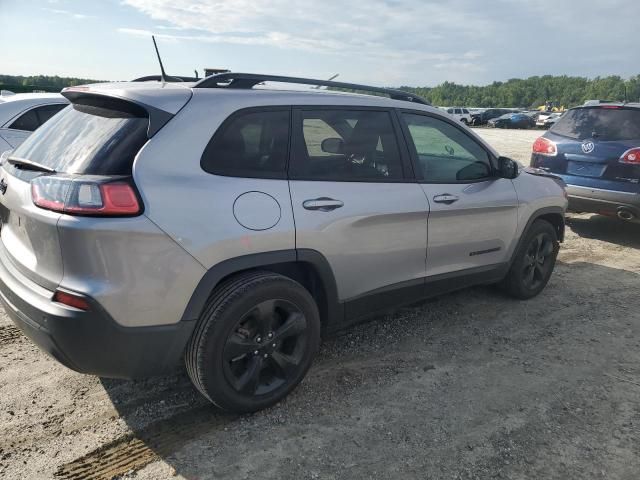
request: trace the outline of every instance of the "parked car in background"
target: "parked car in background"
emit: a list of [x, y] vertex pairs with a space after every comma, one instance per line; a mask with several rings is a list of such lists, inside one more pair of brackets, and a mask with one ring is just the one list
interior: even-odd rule
[[488, 121], [488, 126], [495, 128], [502, 128], [525, 129], [535, 127], [535, 122], [532, 117], [524, 113], [509, 113], [496, 118], [494, 118]]
[[623, 220], [637, 222], [640, 217], [640, 103], [631, 104], [615, 103], [595, 103], [591, 105], [570, 109], [541, 137], [535, 141], [530, 165], [561, 176], [568, 185], [569, 206], [573, 211], [598, 213], [617, 217]]
[[59, 93], [37, 93], [9, 94], [5, 91], [0, 97], [0, 154], [7, 150], [14, 149], [19, 145], [36, 129], [70, 103]]
[[[155, 82], [104, 84], [65, 89], [63, 93], [73, 104], [27, 138], [1, 165], [0, 295], [7, 313], [32, 340], [59, 361], [78, 371], [110, 377], [141, 377], [170, 370], [183, 361], [196, 388], [209, 400], [227, 411], [250, 412], [273, 405], [295, 388], [305, 375], [319, 347], [321, 336], [391, 308], [470, 285], [499, 283], [513, 297], [526, 300], [540, 294], [552, 274], [564, 229], [564, 183], [502, 156], [468, 128], [414, 95], [401, 91], [318, 80], [226, 72], [194, 82], [171, 83]], [[315, 90], [252, 89], [265, 82], [327, 86], [388, 95], [392, 98]]]
[[565, 112], [540, 112], [536, 120], [536, 127], [547, 129], [554, 125]]
[[451, 107], [446, 110], [448, 114], [452, 116], [459, 121], [465, 124], [470, 125], [472, 120], [471, 115], [468, 109], [460, 107]]
[[491, 108], [485, 110], [478, 114], [472, 114], [471, 125], [476, 126], [486, 125], [490, 119], [499, 117], [508, 113], [513, 113], [513, 110], [500, 108]]

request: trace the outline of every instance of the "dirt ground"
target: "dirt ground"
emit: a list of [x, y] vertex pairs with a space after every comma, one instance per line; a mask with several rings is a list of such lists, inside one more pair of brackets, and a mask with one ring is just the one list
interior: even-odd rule
[[[488, 287], [467, 289], [377, 319], [326, 341], [307, 378], [289, 398], [270, 410], [242, 417], [218, 413], [196, 394], [184, 373], [136, 382], [101, 379], [77, 374], [49, 359], [13, 328], [3, 312], [0, 318], [0, 479], [56, 479], [263, 479], [638, 479], [640, 470], [640, 227], [597, 216], [572, 215], [555, 274], [541, 296], [526, 302], [515, 301]], [[502, 153], [526, 162], [536, 132], [479, 130]]]

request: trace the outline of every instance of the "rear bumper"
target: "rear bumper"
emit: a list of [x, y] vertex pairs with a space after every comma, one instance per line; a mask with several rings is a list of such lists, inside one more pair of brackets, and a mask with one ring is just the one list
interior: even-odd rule
[[187, 342], [195, 326], [195, 322], [180, 322], [169, 326], [128, 328], [120, 326], [93, 300], [87, 299], [91, 304], [91, 310], [87, 312], [52, 302], [53, 292], [46, 290], [20, 274], [9, 262], [3, 247], [0, 242], [0, 299], [12, 321], [39, 347], [64, 365], [76, 371], [105, 377], [136, 378], [165, 373], [174, 369], [180, 361]]
[[569, 198], [569, 210], [614, 215], [621, 209], [625, 209], [633, 213], [636, 218], [640, 218], [640, 193], [626, 192], [573, 185], [567, 184], [567, 191]]

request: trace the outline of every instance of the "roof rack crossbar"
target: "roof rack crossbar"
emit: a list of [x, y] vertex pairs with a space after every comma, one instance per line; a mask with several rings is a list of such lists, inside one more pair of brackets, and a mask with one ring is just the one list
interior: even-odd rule
[[[164, 78], [166, 82], [198, 82], [200, 79], [196, 77], [180, 76], [167, 76]], [[131, 80], [131, 82], [139, 82], [156, 81], [160, 81], [163, 79], [161, 75], [148, 75]]]
[[265, 82], [273, 82], [332, 87], [358, 91], [380, 93], [388, 95], [392, 99], [430, 105], [426, 100], [417, 95], [399, 90], [342, 82], [294, 77], [229, 72], [210, 76], [203, 79], [194, 85], [194, 88], [227, 88], [250, 89], [259, 84]]

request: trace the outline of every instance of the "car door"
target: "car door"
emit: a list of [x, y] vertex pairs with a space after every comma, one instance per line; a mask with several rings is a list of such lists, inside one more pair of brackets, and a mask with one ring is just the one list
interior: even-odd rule
[[406, 111], [400, 114], [420, 184], [430, 203], [430, 212], [428, 226], [427, 277], [455, 272], [462, 273], [485, 269], [503, 264], [508, 261], [508, 249], [517, 227], [517, 195], [511, 180], [497, 177], [493, 156], [481, 143], [458, 126], [442, 117]]
[[[420, 296], [424, 291], [428, 205], [424, 192], [412, 177], [406, 146], [398, 140], [399, 124], [391, 111], [359, 108], [325, 108], [311, 107], [294, 110], [293, 146], [289, 172], [291, 196], [296, 229], [296, 248], [316, 250], [326, 258], [335, 276], [339, 299], [347, 302], [346, 313], [349, 318], [395, 303], [397, 291], [403, 290]], [[373, 293], [380, 293], [376, 300], [371, 300]]]

